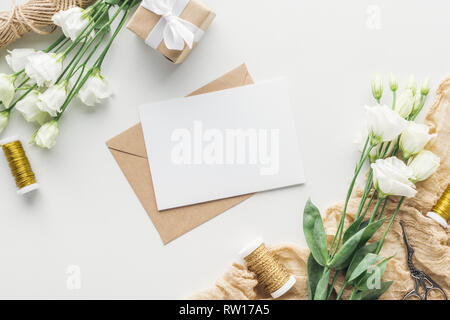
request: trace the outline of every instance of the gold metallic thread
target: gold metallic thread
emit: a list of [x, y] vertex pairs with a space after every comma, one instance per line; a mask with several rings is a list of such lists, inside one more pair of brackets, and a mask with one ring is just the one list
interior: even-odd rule
[[3, 151], [9, 164], [11, 171], [16, 183], [17, 187], [20, 189], [33, 184], [36, 183], [35, 175], [32, 170], [31, 166], [20, 141], [13, 141], [2, 146]]
[[265, 246], [263, 243], [257, 249], [244, 258], [248, 269], [256, 274], [258, 282], [269, 294], [274, 292], [279, 289], [289, 280], [290, 276], [288, 272], [285, 268]]
[[447, 188], [432, 210], [434, 212], [439, 215], [446, 220], [446, 221], [450, 219], [450, 183], [447, 187]]

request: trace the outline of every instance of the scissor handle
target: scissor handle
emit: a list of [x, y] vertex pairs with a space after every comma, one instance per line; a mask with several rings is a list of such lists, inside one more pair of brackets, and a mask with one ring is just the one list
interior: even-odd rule
[[[444, 299], [444, 300], [448, 300], [447, 296], [444, 290], [432, 279], [429, 276], [425, 275], [425, 277], [423, 281], [423, 286], [425, 287], [424, 300], [427, 300], [428, 296], [428, 293], [433, 290], [437, 290], [443, 295]], [[430, 285], [429, 287], [426, 283], [427, 281]]]
[[418, 298], [419, 300], [423, 300], [419, 293], [415, 290], [417, 289], [412, 289], [411, 291], [404, 295], [403, 300], [408, 300], [408, 298], [414, 296]]

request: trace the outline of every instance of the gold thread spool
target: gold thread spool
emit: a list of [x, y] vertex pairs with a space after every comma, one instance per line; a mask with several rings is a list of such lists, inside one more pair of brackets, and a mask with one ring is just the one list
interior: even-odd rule
[[447, 222], [450, 218], [450, 184], [449, 184], [441, 197], [433, 208], [432, 211], [427, 213], [427, 216], [431, 218], [436, 221], [444, 227], [447, 228], [448, 226]]
[[7, 160], [18, 189], [18, 193], [22, 195], [29, 192], [37, 189], [38, 187], [34, 173], [32, 169], [29, 161], [26, 155], [21, 142], [17, 137], [12, 137], [7, 139], [0, 141], [0, 145], [2, 148]]
[[278, 298], [284, 294], [295, 284], [296, 280], [266, 247], [262, 240], [258, 239], [252, 244], [240, 252], [240, 254], [248, 269], [256, 274], [258, 282], [263, 288], [268, 293], [274, 298]]

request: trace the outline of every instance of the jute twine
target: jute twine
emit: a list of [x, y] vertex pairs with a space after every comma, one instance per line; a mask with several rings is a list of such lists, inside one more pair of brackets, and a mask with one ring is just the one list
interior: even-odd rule
[[3, 47], [18, 39], [31, 30], [39, 34], [50, 34], [56, 27], [54, 26], [51, 17], [57, 12], [61, 10], [65, 10], [76, 5], [84, 8], [95, 2], [97, 0], [31, 0], [22, 5], [16, 5], [16, 0], [12, 0], [12, 9], [10, 12], [4, 11], [0, 12], [0, 47]]

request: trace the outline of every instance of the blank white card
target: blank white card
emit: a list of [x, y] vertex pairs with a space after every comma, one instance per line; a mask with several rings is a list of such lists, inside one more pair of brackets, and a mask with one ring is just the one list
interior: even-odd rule
[[142, 105], [139, 109], [152, 177], [158, 210], [162, 210], [261, 191], [301, 184], [305, 179], [288, 91], [288, 82], [284, 79], [277, 79], [246, 86], [184, 98]]

